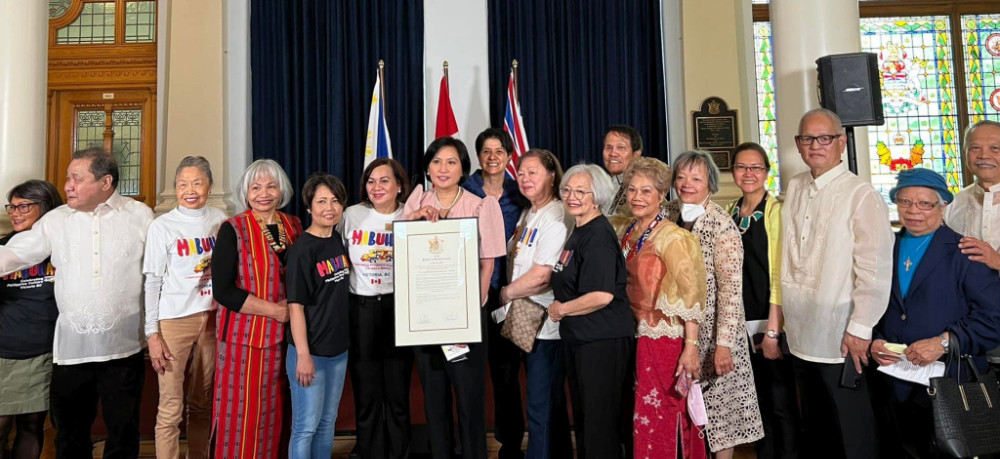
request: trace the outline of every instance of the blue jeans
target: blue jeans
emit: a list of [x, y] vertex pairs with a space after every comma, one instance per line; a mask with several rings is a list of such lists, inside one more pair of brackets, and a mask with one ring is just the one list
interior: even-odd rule
[[346, 375], [348, 358], [348, 350], [334, 357], [312, 356], [315, 369], [315, 376], [308, 387], [302, 387], [295, 377], [298, 358], [296, 348], [289, 344], [286, 361], [286, 369], [290, 383], [292, 410], [292, 426], [289, 447], [289, 455], [290, 459], [331, 457], [334, 437], [334, 429]]
[[559, 340], [545, 340], [537, 339], [535, 343], [533, 352], [526, 354], [526, 408], [528, 424], [528, 444], [526, 454], [526, 459], [546, 459], [550, 457], [563, 457], [563, 454], [572, 454], [569, 445], [569, 434], [565, 395], [565, 372], [563, 350], [563, 343]]

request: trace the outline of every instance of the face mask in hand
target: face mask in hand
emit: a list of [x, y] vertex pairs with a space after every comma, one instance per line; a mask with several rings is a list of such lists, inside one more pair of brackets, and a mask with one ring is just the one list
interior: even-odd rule
[[708, 421], [707, 414], [700, 383], [695, 382], [690, 388], [687, 397], [687, 401], [688, 413], [693, 423], [698, 426], [706, 426]]

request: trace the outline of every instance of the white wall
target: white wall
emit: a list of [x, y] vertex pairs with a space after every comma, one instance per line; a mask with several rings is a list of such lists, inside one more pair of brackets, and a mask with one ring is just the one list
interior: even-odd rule
[[485, 0], [424, 0], [424, 21], [425, 145], [434, 139], [435, 127], [443, 60], [449, 63], [449, 89], [451, 101], [459, 129], [459, 137], [469, 148], [474, 170], [478, 168], [478, 163], [472, 151], [477, 134], [489, 126], [489, 82], [487, 5]]

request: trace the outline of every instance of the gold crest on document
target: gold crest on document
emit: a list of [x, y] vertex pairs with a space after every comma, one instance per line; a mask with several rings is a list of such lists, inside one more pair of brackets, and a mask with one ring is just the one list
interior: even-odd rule
[[428, 241], [429, 246], [428, 251], [433, 254], [438, 254], [442, 253], [444, 249], [443, 246], [443, 242], [436, 235], [433, 239]]

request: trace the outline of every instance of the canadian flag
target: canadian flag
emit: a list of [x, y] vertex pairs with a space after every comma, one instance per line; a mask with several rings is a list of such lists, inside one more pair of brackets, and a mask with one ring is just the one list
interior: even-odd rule
[[435, 139], [449, 136], [456, 137], [459, 131], [456, 119], [451, 105], [448, 81], [446, 76], [443, 76], [441, 80], [436, 122]]

